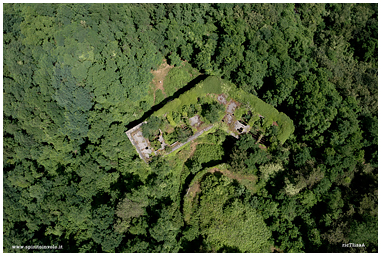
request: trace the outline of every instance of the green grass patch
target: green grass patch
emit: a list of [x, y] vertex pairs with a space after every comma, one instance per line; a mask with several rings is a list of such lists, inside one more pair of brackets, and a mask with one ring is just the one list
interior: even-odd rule
[[278, 138], [282, 143], [287, 140], [290, 135], [294, 132], [295, 128], [293, 124], [293, 122], [287, 115], [283, 113], [279, 113], [278, 119], [276, 120], [279, 126]]
[[206, 94], [210, 93], [219, 94], [223, 93], [223, 87], [221, 87], [222, 83], [220, 78], [213, 76], [211, 76], [207, 78], [197, 86], [200, 89], [200, 93], [205, 95]]
[[253, 127], [255, 122], [261, 118], [259, 117], [258, 113], [253, 113], [253, 115], [250, 119], [248, 123], [248, 126], [249, 124], [252, 128]]
[[158, 89], [157, 91], [156, 89], [155, 96], [155, 104], [157, 104], [164, 100], [165, 98], [164, 94], [163, 94], [162, 90]]
[[239, 107], [235, 110], [234, 115], [239, 121], [241, 119], [243, 115], [247, 113], [248, 109], [244, 107]]

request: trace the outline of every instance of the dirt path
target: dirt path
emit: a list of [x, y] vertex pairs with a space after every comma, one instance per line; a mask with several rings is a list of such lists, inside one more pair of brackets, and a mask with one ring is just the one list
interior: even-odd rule
[[275, 247], [276, 246], [271, 246], [271, 248], [270, 248], [272, 253], [282, 253], [284, 252], [280, 249]]
[[154, 95], [154, 99], [155, 101], [155, 97], [156, 91], [160, 89], [165, 97], [167, 97], [166, 93], [165, 93], [163, 85], [164, 85], [164, 80], [170, 69], [171, 69], [175, 66], [172, 66], [168, 65], [165, 59], [164, 59], [162, 64], [159, 66], [157, 70], [151, 70], [151, 72], [154, 76], [152, 83], [154, 86], [153, 90]]
[[199, 143], [198, 142], [194, 142], [194, 140], [191, 144], [191, 151], [190, 151], [188, 159], [192, 157], [194, 154], [196, 150], [197, 146]]
[[208, 172], [215, 173], [213, 172], [217, 171], [222, 173], [229, 178], [234, 179], [236, 179], [238, 181], [245, 180], [256, 181], [257, 179], [257, 177], [252, 175], [244, 175], [230, 172], [229, 170], [222, 170], [215, 168], [211, 170]]

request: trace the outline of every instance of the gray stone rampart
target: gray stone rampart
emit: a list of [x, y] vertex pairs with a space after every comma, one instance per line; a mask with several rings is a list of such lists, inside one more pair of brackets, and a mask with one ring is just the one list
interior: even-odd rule
[[126, 131], [126, 134], [133, 145], [138, 153], [140, 158], [144, 160], [147, 163], [146, 159], [144, 157], [143, 153], [142, 153], [132, 137], [131, 134], [140, 128], [140, 127], [143, 123], [147, 123], [145, 122], [147, 121], [143, 122], [132, 128], [130, 130]]

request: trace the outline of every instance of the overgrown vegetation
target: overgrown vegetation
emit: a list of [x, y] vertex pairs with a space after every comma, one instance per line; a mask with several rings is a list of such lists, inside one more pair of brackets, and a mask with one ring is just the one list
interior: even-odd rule
[[159, 129], [163, 122], [163, 120], [155, 116], [151, 116], [147, 121], [146, 123], [143, 123], [141, 127], [143, 136], [147, 138], [151, 138], [151, 137], [159, 135]]
[[181, 88], [192, 80], [196, 78], [199, 74], [196, 69], [192, 68], [192, 67], [189, 63], [185, 62], [179, 67], [176, 67], [170, 70], [166, 77], [164, 81], [164, 87], [165, 91], [168, 96], [172, 96], [177, 90]]
[[234, 185], [232, 180], [222, 175], [214, 174], [216, 175], [207, 175], [201, 184], [201, 192], [195, 200], [199, 200], [198, 206], [194, 211], [191, 216], [189, 229], [184, 232], [184, 237], [191, 241], [196, 238], [195, 234], [199, 234], [203, 236], [205, 240], [205, 247], [201, 248], [206, 252], [270, 252], [270, 245], [269, 240], [271, 235], [269, 230], [264, 222], [263, 217], [258, 213], [256, 209], [244, 202], [247, 191], [242, 185]]
[[[283, 113], [278, 111], [272, 106], [265, 103], [257, 97], [244, 92], [242, 89], [238, 89], [234, 84], [211, 75], [193, 88], [187, 91], [174, 100], [169, 102], [153, 114], [161, 118], [165, 116], [169, 123], [175, 127], [181, 125], [188, 124], [187, 119], [197, 114], [202, 117], [202, 121], [205, 125], [218, 122], [223, 119], [227, 107], [217, 101], [217, 96], [221, 94], [225, 94], [227, 104], [231, 100], [237, 100], [241, 106], [237, 107], [236, 112], [241, 111], [246, 113], [250, 112], [250, 119], [246, 119], [248, 124], [263, 132], [272, 128], [274, 122], [279, 123], [279, 128], [276, 128], [277, 132], [272, 134], [282, 143], [290, 136], [294, 130], [293, 121]], [[265, 117], [263, 122], [254, 125], [256, 120], [259, 120], [259, 116]], [[242, 115], [238, 115], [240, 121], [242, 121]]]
[[223, 116], [223, 114], [225, 110], [223, 106], [223, 105], [220, 104], [216, 102], [212, 102], [214, 103], [205, 103], [201, 105], [202, 109], [201, 115], [208, 121], [211, 123], [214, 123], [221, 120], [221, 113]]
[[[215, 3], [157, 4], [41, 4], [5, 3], [3, 10], [3, 252], [66, 252], [73, 253], [120, 252], [124, 253], [213, 252], [304, 252], [319, 253], [378, 252], [378, 3], [283, 4]], [[139, 119], [153, 113], [144, 127], [152, 145], [157, 147], [158, 128], [176, 141], [183, 131], [194, 134], [196, 128], [189, 125], [188, 117], [198, 114], [206, 127], [207, 121], [197, 100], [213, 105], [217, 98], [206, 94], [225, 95], [228, 101], [233, 99], [242, 105], [234, 112], [236, 117], [253, 127], [249, 134], [237, 139], [229, 135], [228, 125], [219, 124], [182, 148], [162, 157], [154, 155], [149, 165], [140, 159], [125, 133]], [[165, 60], [173, 67], [164, 79], [163, 88], [152, 90], [153, 73]], [[201, 73], [207, 78], [158, 110], [152, 107], [189, 85]], [[23, 245], [62, 245], [62, 250], [14, 248]], [[349, 243], [364, 244], [366, 247], [342, 247]], [[262, 134], [265, 142], [256, 144]]]

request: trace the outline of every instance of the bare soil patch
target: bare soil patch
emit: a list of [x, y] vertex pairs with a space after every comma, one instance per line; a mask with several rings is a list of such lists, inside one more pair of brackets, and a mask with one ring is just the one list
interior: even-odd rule
[[257, 179], [257, 177], [252, 175], [246, 175], [234, 173], [230, 172], [232, 171], [226, 170], [221, 170], [217, 168], [214, 168], [209, 171], [210, 173], [219, 172], [232, 179], [234, 179], [238, 181], [245, 180], [256, 181]]
[[193, 201], [194, 196], [199, 192], [201, 192], [200, 185], [200, 183], [199, 182], [195, 183], [190, 189], [189, 187], [188, 194], [190, 194], [192, 197], [191, 201], [192, 199]]
[[155, 94], [156, 90], [161, 90], [165, 97], [167, 97], [166, 93], [165, 93], [163, 85], [164, 85], [164, 80], [170, 69], [171, 69], [175, 66], [168, 65], [166, 59], [164, 59], [162, 64], [159, 66], [157, 70], [151, 70], [151, 72], [154, 76], [152, 83], [154, 87], [153, 92], [154, 90], [154, 100], [155, 98]]
[[228, 170], [224, 170], [223, 173], [230, 178], [234, 179], [239, 180], [239, 181], [244, 179], [247, 180], [253, 181], [257, 181], [257, 177], [256, 176], [248, 175], [244, 175], [233, 173]]
[[276, 246], [271, 246], [271, 248], [270, 248], [272, 253], [282, 253], [284, 252], [280, 249], [275, 247]]
[[173, 132], [174, 132], [174, 127], [169, 125], [167, 129], [164, 131], [169, 134]]
[[196, 142], [193, 141], [191, 145], [191, 149], [188, 159], [192, 157], [193, 156], [195, 151], [196, 151], [197, 145], [200, 143]]
[[217, 98], [217, 99], [219, 102], [220, 103], [224, 105], [228, 104], [227, 103], [226, 99], [226, 95], [224, 94], [219, 94]]
[[267, 148], [263, 145], [259, 144], [259, 146], [258, 144], [259, 148], [265, 150]]

